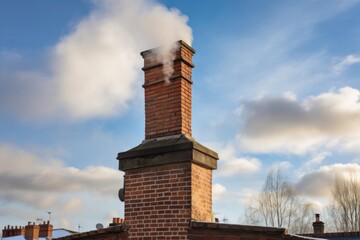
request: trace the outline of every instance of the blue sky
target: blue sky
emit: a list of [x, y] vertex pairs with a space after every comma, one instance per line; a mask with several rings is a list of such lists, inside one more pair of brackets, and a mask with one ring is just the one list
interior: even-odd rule
[[227, 1], [221, 4], [216, 1], [199, 2], [189, 1], [44, 1], [1, 0], [0, 6], [0, 225], [22, 225], [37, 218], [47, 219], [47, 212], [52, 211], [52, 220], [55, 226], [77, 230], [78, 223], [82, 226], [82, 231], [93, 229], [99, 221], [105, 225], [114, 217], [123, 215], [123, 205], [117, 198], [117, 191], [122, 185], [122, 175], [117, 169], [116, 154], [140, 143], [144, 137], [144, 111], [140, 51], [183, 38], [195, 48], [193, 78], [193, 136], [200, 142], [218, 152], [220, 156], [219, 169], [214, 172], [214, 210], [220, 218], [226, 217], [233, 223], [241, 222], [244, 207], [261, 188], [268, 170], [273, 167], [280, 167], [294, 183], [302, 196], [313, 203], [317, 211], [324, 212], [334, 175], [349, 169], [360, 172], [360, 27], [360, 1]]

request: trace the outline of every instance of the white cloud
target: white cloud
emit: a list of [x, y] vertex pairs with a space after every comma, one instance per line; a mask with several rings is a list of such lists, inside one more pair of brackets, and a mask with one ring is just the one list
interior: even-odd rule
[[[36, 68], [31, 70], [20, 69], [5, 70], [0, 77], [0, 103], [0, 109], [30, 118], [40, 118], [59, 117], [76, 120], [90, 118], [116, 115], [125, 111], [136, 91], [134, 86], [141, 86], [141, 71], [142, 59], [139, 53], [146, 49], [169, 44], [181, 39], [191, 44], [192, 40], [191, 28], [187, 24], [187, 17], [183, 15], [176, 9], [168, 9], [158, 3], [148, 0], [121, 1], [111, 0], [104, 1], [94, 1], [95, 9], [90, 15], [75, 25], [72, 31], [48, 51], [47, 59], [41, 70]], [[8, 58], [18, 58], [16, 54], [2, 51], [1, 56]], [[165, 56], [172, 47], [167, 47], [165, 52], [160, 52]], [[168, 62], [165, 57], [164, 62]]]
[[292, 164], [288, 161], [274, 161], [276, 162], [272, 163], [270, 169], [277, 169], [282, 171], [286, 171], [292, 167]]
[[359, 176], [360, 174], [360, 165], [353, 163], [348, 163], [346, 164], [334, 164], [320, 167], [319, 170], [307, 173], [302, 176], [296, 185], [296, 189], [303, 195], [311, 197], [327, 197], [327, 198], [331, 197], [331, 193], [335, 178], [337, 175], [344, 176], [348, 175], [349, 171], [353, 172]]
[[258, 196], [259, 192], [252, 189], [243, 189], [242, 191], [237, 193], [239, 202], [243, 204], [248, 206], [253, 204], [254, 202], [254, 198]]
[[225, 197], [227, 193], [226, 187], [223, 186], [223, 185], [216, 183], [217, 184], [213, 184], [212, 189], [212, 193], [213, 201], [219, 201]]
[[234, 147], [230, 144], [226, 146], [222, 146], [219, 144], [213, 143], [208, 145], [217, 150], [219, 155], [220, 159], [218, 163], [219, 164], [218, 169], [215, 173], [221, 176], [232, 176], [243, 173], [253, 173], [258, 171], [261, 167], [261, 163], [259, 159], [255, 158], [244, 157], [240, 157], [236, 156], [236, 151]]
[[73, 198], [69, 200], [68, 200], [65, 205], [64, 205], [62, 210], [69, 212], [78, 212], [79, 209], [83, 208], [86, 203], [83, 199], [77, 198]]
[[[11, 145], [0, 144], [0, 213], [7, 209], [17, 208], [21, 207], [26, 216], [22, 215], [23, 219], [31, 220], [35, 218], [34, 212], [41, 213], [51, 210], [55, 215], [54, 220], [58, 223], [63, 222], [62, 218], [70, 219], [74, 219], [78, 217], [80, 213], [88, 212], [107, 211], [107, 208], [93, 210], [93, 204], [100, 204], [110, 198], [112, 203], [108, 205], [121, 204], [117, 198], [117, 191], [122, 185], [122, 174], [120, 171], [101, 166], [92, 166], [82, 169], [65, 166], [61, 160], [47, 158], [43, 158], [30, 152], [22, 150]], [[4, 217], [16, 216], [16, 212], [8, 211]]]
[[339, 61], [333, 66], [333, 70], [335, 74], [339, 75], [345, 71], [352, 65], [358, 63], [360, 63], [360, 57], [357, 57], [353, 55], [349, 55]]
[[272, 152], [302, 154], [315, 151], [321, 147], [330, 152], [336, 145], [338, 150], [349, 151], [360, 151], [357, 147], [360, 143], [360, 90], [349, 87], [344, 87], [335, 92], [334, 91], [323, 93], [317, 96], [310, 97], [301, 102], [284, 97], [263, 97], [259, 99], [247, 102], [244, 105], [243, 115], [245, 119], [243, 130], [237, 136], [243, 149], [250, 152], [270, 153]]
[[[334, 87], [334, 75], [331, 70], [331, 58], [332, 60], [331, 50], [323, 46], [317, 50], [305, 51], [317, 35], [318, 24], [327, 24], [328, 20], [350, 9], [359, 2], [353, 1], [344, 2], [334, 1], [328, 4], [318, 0], [318, 2], [293, 2], [285, 4], [274, 4], [271, 11], [265, 14], [261, 20], [257, 19], [255, 28], [245, 34], [233, 34], [219, 38], [217, 44], [221, 45], [217, 56], [212, 64], [211, 73], [203, 78], [216, 89], [226, 91], [230, 100], [251, 97], [260, 93], [269, 93], [276, 94], [289, 91], [303, 94], [320, 87], [329, 88]], [[216, 59], [223, 59], [220, 63]], [[228, 79], [224, 83], [223, 79]], [[321, 14], [318, 13], [321, 8]], [[236, 84], [237, 88], [233, 89]]]

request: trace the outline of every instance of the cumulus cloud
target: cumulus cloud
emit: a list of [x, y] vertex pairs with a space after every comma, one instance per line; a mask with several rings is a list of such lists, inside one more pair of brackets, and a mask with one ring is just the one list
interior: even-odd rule
[[0, 146], [0, 177], [2, 193], [5, 194], [10, 191], [16, 189], [16, 191], [59, 192], [74, 192], [87, 190], [91, 190], [103, 194], [112, 194], [113, 190], [112, 182], [118, 182], [122, 179], [120, 172], [103, 166], [90, 166], [84, 169], [80, 169], [73, 167], [64, 166], [62, 160], [52, 159], [44, 159], [31, 153], [9, 145], [1, 145]]
[[192, 39], [191, 29], [187, 24], [187, 17], [183, 15], [176, 9], [169, 9], [151, 0], [118, 1], [114, 0], [94, 1], [95, 6], [94, 11], [74, 26], [70, 33], [60, 39], [58, 43], [45, 53], [46, 57], [41, 68], [21, 68], [22, 62], [19, 54], [6, 51], [1, 52], [1, 59], [11, 59], [18, 62], [17, 66], [14, 62], [11, 68], [1, 69], [0, 80], [0, 109], [30, 118], [38, 118], [61, 117], [74, 120], [115, 115], [121, 113], [127, 109], [129, 102], [135, 95], [134, 84], [142, 85], [139, 81], [141, 74], [142, 59], [138, 53], [149, 48], [165, 45], [161, 53], [161, 60], [167, 68], [167, 73], [171, 74], [171, 65], [169, 73], [169, 59], [174, 46], [169, 44], [181, 39], [191, 45]]
[[219, 165], [218, 169], [216, 173], [222, 176], [232, 176], [243, 173], [252, 173], [256, 172], [260, 169], [261, 165], [260, 160], [256, 158], [246, 157], [237, 157], [235, 147], [231, 145], [224, 146], [220, 146], [217, 144], [210, 144], [213, 149], [218, 149], [218, 152], [220, 160], [218, 163]]
[[254, 202], [254, 196], [256, 196], [260, 193], [259, 192], [252, 189], [248, 189], [246, 188], [237, 193], [238, 199], [239, 202], [245, 205], [252, 205]]
[[227, 193], [227, 189], [223, 185], [216, 183], [217, 184], [213, 184], [212, 189], [212, 193], [213, 201], [218, 201], [224, 198], [224, 197]]
[[243, 107], [244, 124], [242, 132], [239, 133], [237, 137], [240, 142], [243, 149], [251, 152], [272, 153], [270, 152], [302, 154], [314, 151], [320, 148], [331, 149], [336, 145], [339, 150], [348, 151], [359, 151], [360, 141], [360, 90], [349, 87], [345, 87], [335, 91], [326, 92], [315, 96], [309, 97], [302, 101], [298, 101], [293, 97], [288, 97], [288, 95], [281, 97], [262, 97], [245, 103]]
[[[31, 215], [35, 211], [43, 212], [49, 209], [51, 209], [58, 213], [59, 217], [68, 215], [67, 217], [86, 210], [89, 206], [86, 204], [96, 199], [100, 202], [105, 201], [102, 199], [112, 197], [114, 201], [118, 202], [116, 195], [118, 190], [122, 185], [122, 172], [102, 166], [92, 166], [82, 169], [65, 166], [61, 160], [45, 158], [9, 145], [0, 144], [0, 211], [15, 206], [24, 206], [23, 211], [29, 211]], [[27, 216], [30, 220], [35, 216]], [[10, 212], [8, 216], [14, 216]], [[88, 199], [91, 194], [91, 200]]]
[[344, 58], [337, 61], [335, 65], [333, 67], [333, 72], [338, 75], [342, 73], [348, 69], [351, 65], [358, 63], [360, 63], [360, 57], [357, 57], [353, 55], [349, 55]]
[[288, 161], [276, 161], [271, 164], [270, 169], [275, 169], [283, 171], [286, 171], [292, 167], [292, 164]]
[[331, 193], [335, 180], [335, 176], [345, 177], [351, 172], [359, 176], [360, 174], [360, 165], [353, 163], [346, 164], [334, 164], [320, 167], [319, 170], [307, 173], [302, 176], [296, 185], [296, 189], [303, 195], [310, 197], [331, 197]]

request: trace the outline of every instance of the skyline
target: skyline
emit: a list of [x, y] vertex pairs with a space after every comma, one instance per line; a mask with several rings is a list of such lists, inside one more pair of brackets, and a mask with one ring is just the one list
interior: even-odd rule
[[227, 218], [233, 223], [241, 222], [244, 207], [261, 188], [269, 168], [280, 167], [295, 185], [302, 197], [313, 202], [320, 213], [324, 212], [334, 175], [350, 168], [360, 174], [360, 49], [359, 45], [360, 1], [304, 1], [300, 2], [266, 1], [229, 1], [223, 5], [210, 0], [209, 4], [169, 1], [79, 1], [49, 2], [38, 0], [31, 2], [17, 1], [0, 1], [0, 225], [19, 225], [45, 216], [51, 210], [55, 227], [64, 227], [76, 230], [79, 223], [86, 230], [94, 229], [98, 222], [106, 224], [114, 217], [123, 217], [123, 204], [117, 199], [117, 190], [122, 187], [122, 174], [118, 169], [116, 155], [140, 144], [144, 137], [144, 113], [142, 59], [139, 52], [181, 39], [195, 48], [193, 76], [193, 137], [201, 143], [219, 153], [218, 169], [213, 172], [213, 210], [221, 218]]

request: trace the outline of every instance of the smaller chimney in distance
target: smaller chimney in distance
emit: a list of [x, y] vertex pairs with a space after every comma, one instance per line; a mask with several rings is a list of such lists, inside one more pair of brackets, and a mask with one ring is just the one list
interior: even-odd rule
[[25, 239], [28, 240], [35, 240], [39, 239], [39, 233], [40, 227], [34, 223], [28, 222], [28, 224], [29, 225], [25, 226]]
[[316, 213], [318, 214], [315, 214], [315, 222], [313, 222], [314, 235], [316, 236], [320, 235], [323, 235], [324, 233], [324, 222], [320, 221], [320, 214]]
[[52, 239], [52, 237], [53, 225], [49, 223], [51, 222], [49, 221], [45, 222], [44, 220], [43, 224], [40, 224], [39, 227], [40, 228], [39, 231], [39, 237], [41, 238]]

